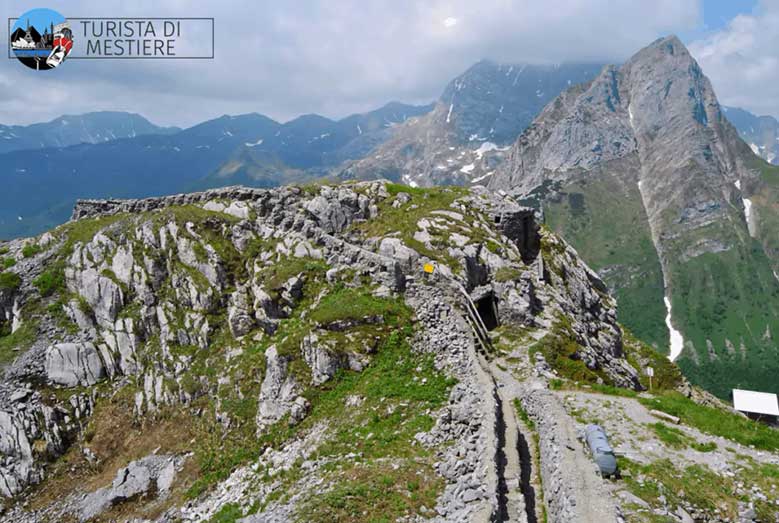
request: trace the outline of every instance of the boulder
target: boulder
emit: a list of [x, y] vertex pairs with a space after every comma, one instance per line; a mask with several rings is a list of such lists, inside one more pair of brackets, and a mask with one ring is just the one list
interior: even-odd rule
[[404, 269], [409, 270], [413, 270], [414, 266], [419, 258], [419, 254], [415, 251], [407, 246], [398, 238], [383, 238], [379, 247], [379, 253], [384, 256], [397, 260]]
[[181, 459], [175, 457], [151, 455], [131, 463], [127, 466], [119, 469], [111, 486], [100, 489], [89, 494], [82, 500], [79, 506], [79, 519], [83, 522], [93, 519], [111, 507], [125, 501], [156, 492], [158, 496], [166, 496], [175, 477], [177, 467], [181, 463]]
[[90, 342], [82, 343], [63, 343], [50, 346], [46, 352], [45, 365], [46, 377], [53, 383], [72, 387], [80, 385], [85, 386], [93, 385], [106, 377], [106, 370], [98, 351], [94, 344]]

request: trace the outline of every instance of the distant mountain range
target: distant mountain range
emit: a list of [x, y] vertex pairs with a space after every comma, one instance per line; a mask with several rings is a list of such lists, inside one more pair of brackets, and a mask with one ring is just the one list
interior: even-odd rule
[[78, 117], [66, 116], [45, 124], [0, 128], [0, 143], [7, 148], [0, 156], [1, 173], [4, 190], [0, 195], [0, 238], [33, 235], [67, 220], [77, 198], [154, 196], [210, 187], [238, 184], [265, 187], [309, 180], [325, 175], [328, 168], [350, 158], [360, 157], [390, 136], [393, 126], [413, 116], [428, 112], [431, 107], [391, 103], [377, 110], [335, 121], [316, 115], [303, 116], [283, 124], [258, 114], [219, 117], [184, 130], [157, 127], [138, 116], [125, 113], [95, 113]]
[[591, 80], [600, 72], [602, 65], [592, 64], [535, 65], [515, 64], [499, 64], [488, 61], [481, 61], [450, 82], [430, 113], [401, 125], [394, 136], [364, 158], [346, 165], [336, 174], [342, 179], [386, 178], [419, 186], [481, 182], [490, 176], [501, 161], [503, 150], [527, 127], [546, 104], [570, 86]]
[[779, 121], [771, 116], [757, 116], [745, 110], [731, 107], [723, 107], [723, 111], [730, 122], [735, 126], [743, 140], [749, 144], [753, 151], [771, 164], [779, 165]]
[[[598, 64], [526, 65], [481, 61], [447, 84], [437, 102], [422, 107], [392, 102], [379, 109], [336, 121], [316, 115], [305, 115], [283, 124], [258, 114], [225, 116], [184, 129], [156, 126], [140, 115], [120, 112], [99, 112], [58, 118], [50, 122], [23, 126], [0, 126], [0, 172], [5, 190], [0, 196], [0, 239], [35, 234], [67, 220], [75, 200], [84, 197], [142, 197], [238, 184], [259, 187], [270, 187], [328, 176], [338, 179], [387, 178], [413, 185], [488, 183], [504, 159], [512, 142], [527, 128], [547, 104], [565, 90], [597, 77], [603, 67]], [[763, 158], [776, 162], [775, 119], [755, 116], [737, 109], [726, 110], [743, 136]]]
[[46, 148], [57, 148], [86, 143], [95, 144], [123, 138], [129, 138], [145, 135], [161, 135], [172, 134], [181, 130], [175, 127], [160, 127], [153, 124], [138, 114], [105, 111], [89, 113], [81, 115], [68, 115], [57, 118], [49, 122], [22, 126], [16, 125], [12, 126], [0, 125], [0, 154], [18, 150]]

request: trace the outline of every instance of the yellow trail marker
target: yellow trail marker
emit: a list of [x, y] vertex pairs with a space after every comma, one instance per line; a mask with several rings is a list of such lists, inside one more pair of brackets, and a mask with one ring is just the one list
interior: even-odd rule
[[432, 274], [434, 271], [435, 270], [434, 265], [429, 263], [425, 263], [423, 267], [424, 272], [430, 274]]

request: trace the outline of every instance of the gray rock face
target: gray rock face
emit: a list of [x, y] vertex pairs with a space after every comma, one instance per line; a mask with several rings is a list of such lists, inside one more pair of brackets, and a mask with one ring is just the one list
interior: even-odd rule
[[580, 347], [579, 356], [591, 369], [602, 369], [617, 385], [628, 388], [640, 388], [637, 371], [627, 363], [623, 356], [622, 333], [616, 317], [616, 302], [609, 296], [607, 288], [594, 271], [580, 260], [573, 249], [561, 240], [546, 233], [544, 241], [551, 244], [551, 252], [557, 252], [551, 262], [563, 271], [559, 274], [554, 270], [550, 270], [545, 274], [551, 280], [556, 297], [555, 302], [564, 317], [572, 319], [571, 327]]
[[735, 181], [750, 175], [733, 151], [739, 141], [733, 129], [723, 117], [710, 84], [679, 40], [672, 37], [659, 40], [638, 53], [621, 67], [609, 66], [589, 85], [569, 90], [547, 106], [528, 131], [521, 136], [513, 147], [508, 161], [490, 181], [489, 188], [509, 190], [518, 194], [527, 194], [545, 183], [566, 182], [593, 169], [627, 157], [637, 156], [641, 169], [633, 174], [640, 187], [653, 235], [661, 252], [672, 225], [663, 216], [674, 209], [697, 208], [706, 202], [705, 212], [695, 213], [681, 225], [686, 228], [700, 227], [723, 215]]
[[379, 254], [398, 261], [403, 269], [408, 271], [413, 270], [415, 262], [419, 259], [419, 255], [412, 249], [404, 245], [400, 239], [394, 238], [384, 238], [379, 247]]
[[345, 355], [341, 354], [336, 354], [331, 346], [324, 345], [316, 334], [312, 333], [303, 339], [302, 348], [302, 355], [307, 364], [311, 369], [313, 384], [319, 385], [331, 379], [339, 369], [348, 368], [348, 361]]
[[53, 383], [68, 386], [75, 386], [79, 385], [86, 386], [93, 385], [106, 377], [106, 370], [97, 348], [93, 343], [69, 343], [57, 344], [50, 347], [46, 355], [45, 366], [47, 378]]
[[81, 501], [79, 509], [79, 520], [85, 522], [93, 519], [114, 505], [146, 495], [155, 494], [163, 499], [168, 493], [175, 477], [177, 471], [184, 459], [173, 456], [162, 456], [152, 455], [133, 462], [119, 470], [111, 486], [103, 488], [89, 494]]
[[298, 398], [301, 388], [295, 378], [289, 371], [290, 358], [278, 354], [277, 347], [271, 346], [266, 352], [266, 372], [261, 388], [257, 418], [258, 429], [261, 430], [289, 414], [291, 424], [300, 421], [305, 415], [307, 407], [304, 398]]

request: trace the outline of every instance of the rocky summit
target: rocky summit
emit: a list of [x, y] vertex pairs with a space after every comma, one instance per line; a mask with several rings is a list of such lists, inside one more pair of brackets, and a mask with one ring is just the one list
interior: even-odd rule
[[[38, 237], [3, 243], [0, 279], [0, 452], [0, 514], [6, 522], [160, 521], [173, 522], [403, 521], [478, 522], [768, 521], [776, 515], [779, 438], [773, 430], [750, 421], [688, 383], [672, 363], [622, 329], [606, 286], [566, 242], [540, 224], [536, 211], [481, 189], [413, 189], [380, 180], [331, 186], [293, 186], [270, 190], [231, 188], [152, 199], [79, 201], [70, 222]], [[609, 481], [599, 475], [580, 434], [593, 421], [606, 427], [618, 458], [623, 479]], [[648, 383], [644, 368], [655, 368], [654, 382]]]
[[640, 338], [671, 355], [692, 381], [725, 398], [737, 387], [778, 392], [775, 333], [779, 330], [775, 198], [776, 169], [755, 155], [727, 119], [706, 76], [676, 36], [655, 41], [621, 66], [607, 66], [594, 81], [568, 90], [550, 103], [514, 144], [502, 168], [490, 181], [490, 189], [508, 191], [525, 201], [543, 207], [548, 226], [565, 236], [603, 277], [620, 302], [620, 319]]

